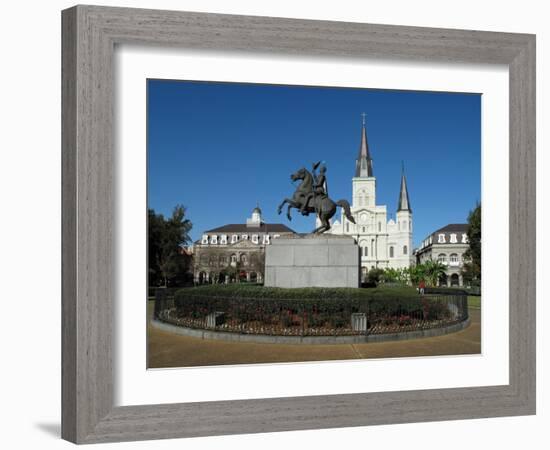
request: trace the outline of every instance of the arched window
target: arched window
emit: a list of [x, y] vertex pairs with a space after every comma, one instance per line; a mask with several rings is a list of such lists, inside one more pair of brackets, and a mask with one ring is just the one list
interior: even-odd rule
[[392, 258], [394, 257], [394, 248], [395, 247], [391, 246], [389, 248], [389, 257]]
[[438, 255], [437, 261], [441, 263], [446, 263], [446, 254], [442, 253]]
[[454, 254], [451, 254], [449, 259], [451, 264], [457, 264], [459, 263], [459, 259], [457, 254], [453, 253]]
[[237, 262], [237, 258], [236, 254], [232, 254], [230, 258], [231, 258], [231, 263], [233, 263], [233, 264]]
[[407, 255], [408, 249], [406, 244], [404, 247], [403, 245], [403, 255]]
[[247, 262], [247, 256], [244, 254], [242, 254], [240, 258], [241, 263], [246, 264]]
[[451, 286], [459, 286], [460, 284], [460, 280], [459, 275], [455, 273], [451, 275]]

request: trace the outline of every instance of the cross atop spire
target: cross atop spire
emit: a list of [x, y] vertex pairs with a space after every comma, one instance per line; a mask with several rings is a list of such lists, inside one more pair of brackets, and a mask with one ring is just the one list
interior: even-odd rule
[[397, 211], [408, 211], [412, 213], [412, 209], [410, 203], [407, 186], [405, 174], [404, 169], [404, 164], [402, 160], [402, 167], [401, 182], [398, 203]]
[[373, 177], [372, 159], [370, 155], [367, 138], [365, 120], [366, 114], [362, 112], [362, 120], [361, 141], [359, 149], [359, 153], [357, 158], [356, 163], [355, 177]]

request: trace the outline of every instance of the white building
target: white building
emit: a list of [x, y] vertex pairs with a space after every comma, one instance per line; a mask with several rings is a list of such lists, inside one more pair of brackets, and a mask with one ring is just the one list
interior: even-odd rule
[[463, 286], [463, 278], [462, 271], [466, 262], [464, 254], [469, 248], [468, 233], [469, 224], [449, 224], [444, 227], [437, 230], [424, 239], [419, 248], [415, 249], [416, 262], [420, 264], [424, 263], [428, 260], [436, 260], [446, 266], [445, 274], [438, 281], [438, 286]]
[[260, 209], [258, 205], [252, 212], [251, 217], [246, 219], [246, 223], [234, 224], [227, 224], [204, 232], [200, 240], [195, 241], [193, 249], [194, 259], [193, 268], [195, 282], [199, 284], [212, 282], [216, 283], [240, 281], [262, 282], [264, 274], [265, 262], [265, 249], [273, 240], [283, 236], [292, 235], [296, 233], [284, 224], [268, 224], [263, 221]]
[[395, 220], [387, 218], [387, 210], [386, 205], [376, 205], [376, 179], [374, 175], [372, 160], [368, 144], [365, 122], [363, 119], [359, 152], [356, 162], [355, 175], [352, 179], [352, 199], [351, 212], [357, 224], [352, 223], [347, 220], [342, 211], [340, 220], [335, 220], [329, 233], [353, 236], [361, 249], [361, 258], [362, 274], [373, 268], [406, 268], [414, 263], [414, 257], [412, 253], [413, 216], [409, 198], [404, 170], [402, 169], [400, 189]]

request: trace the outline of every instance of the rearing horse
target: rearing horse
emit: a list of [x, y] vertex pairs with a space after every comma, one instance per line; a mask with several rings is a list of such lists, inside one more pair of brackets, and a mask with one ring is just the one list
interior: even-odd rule
[[[307, 208], [305, 208], [305, 215], [309, 215], [309, 213], [316, 213], [321, 222], [321, 226], [312, 231], [315, 233], [322, 233], [331, 229], [330, 220], [334, 215], [338, 206], [344, 209], [344, 213], [349, 222], [356, 223], [351, 213], [348, 201], [343, 199], [335, 202], [326, 195], [315, 195], [310, 202]], [[291, 199], [285, 198], [278, 207], [277, 211], [280, 215], [284, 204], [288, 204], [287, 213], [287, 219], [292, 220], [290, 213], [291, 208], [295, 208], [301, 210], [308, 194], [313, 192], [313, 176], [308, 170], [302, 168], [290, 176], [293, 182], [297, 180], [302, 180], [296, 189]]]

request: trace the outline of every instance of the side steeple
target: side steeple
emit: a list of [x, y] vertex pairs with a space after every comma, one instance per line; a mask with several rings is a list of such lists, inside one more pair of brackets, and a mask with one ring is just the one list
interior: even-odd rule
[[407, 211], [412, 213], [412, 209], [410, 203], [407, 186], [403, 162], [402, 165], [401, 182], [400, 189], [398, 203], [397, 211]]
[[373, 177], [373, 169], [372, 160], [369, 149], [368, 144], [366, 132], [365, 119], [365, 113], [362, 113], [362, 119], [361, 141], [357, 158], [356, 163], [355, 177]]

